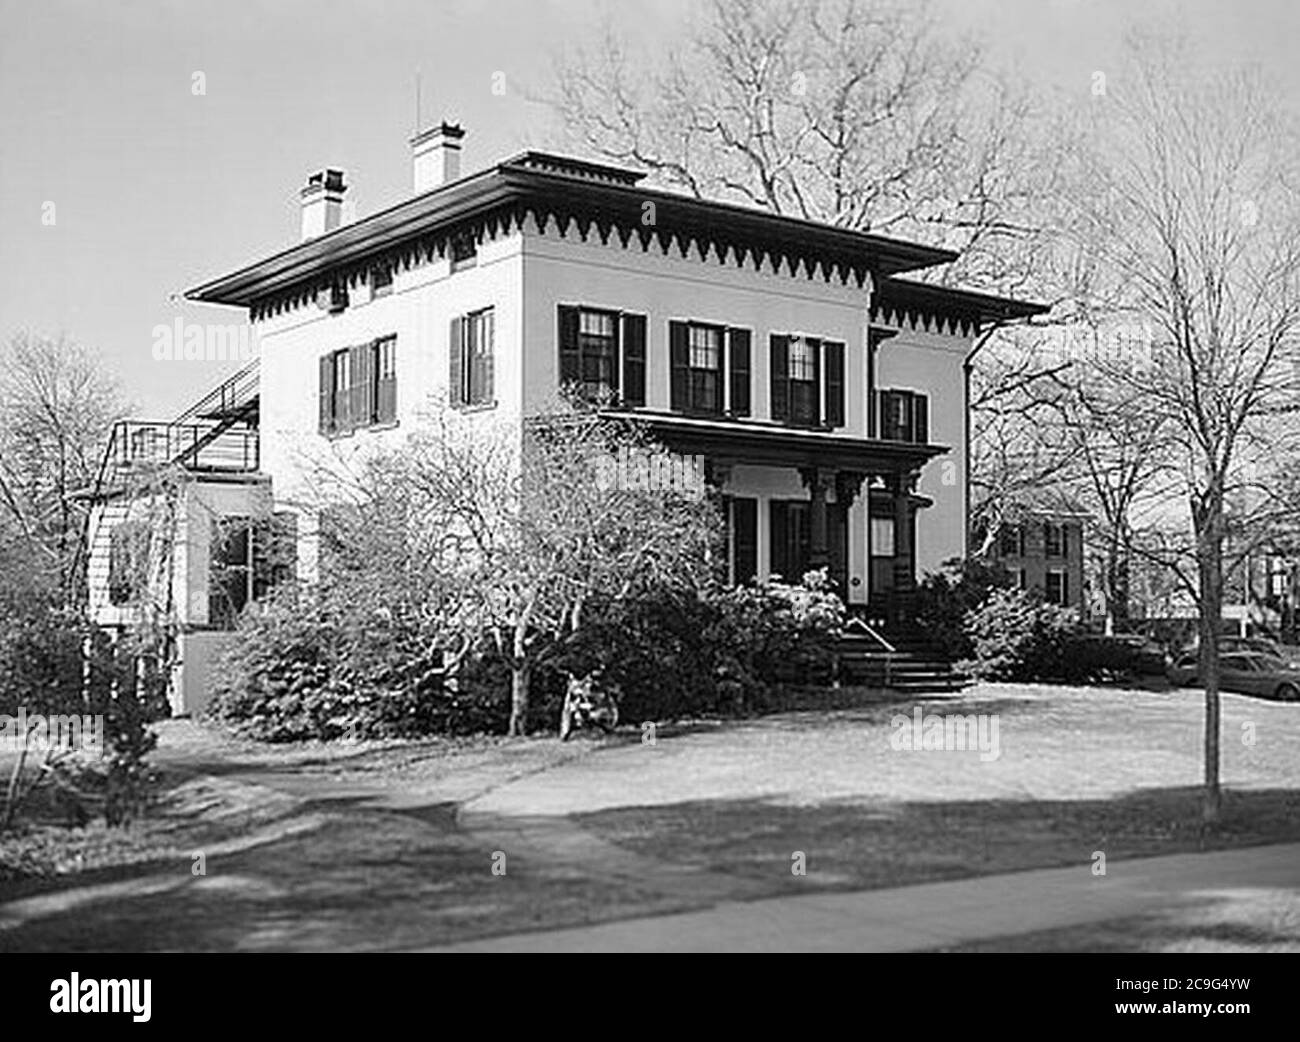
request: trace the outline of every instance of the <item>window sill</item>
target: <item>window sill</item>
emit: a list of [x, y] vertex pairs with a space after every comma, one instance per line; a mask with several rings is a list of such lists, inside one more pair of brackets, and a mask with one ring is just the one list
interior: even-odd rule
[[494, 400], [490, 402], [471, 404], [464, 404], [454, 405], [453, 407], [458, 413], [468, 414], [491, 411], [497, 408], [498, 402]]

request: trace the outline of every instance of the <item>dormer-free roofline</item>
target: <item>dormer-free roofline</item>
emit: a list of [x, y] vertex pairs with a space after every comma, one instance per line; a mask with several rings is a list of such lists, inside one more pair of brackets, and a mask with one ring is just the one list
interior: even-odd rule
[[185, 294], [189, 300], [250, 307], [258, 300], [323, 279], [330, 270], [359, 263], [390, 248], [457, 226], [468, 224], [494, 210], [516, 208], [566, 212], [595, 222], [645, 230], [646, 204], [653, 203], [653, 231], [745, 250], [838, 264], [858, 272], [886, 276], [952, 262], [959, 256], [954, 252], [727, 203], [703, 200], [667, 191], [640, 187], [643, 173], [545, 152], [526, 151], [486, 170], [459, 179], [191, 289]]

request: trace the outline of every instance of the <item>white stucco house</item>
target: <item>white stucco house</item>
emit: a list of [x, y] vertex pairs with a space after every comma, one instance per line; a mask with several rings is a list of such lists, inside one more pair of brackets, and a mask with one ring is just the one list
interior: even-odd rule
[[826, 567], [853, 611], [882, 626], [903, 621], [916, 576], [967, 550], [968, 355], [982, 329], [1039, 313], [1039, 305], [916, 282], [924, 270], [956, 259], [950, 251], [643, 187], [640, 172], [531, 151], [476, 172], [461, 174], [462, 130], [444, 123], [412, 138], [414, 194], [396, 206], [344, 224], [345, 174], [335, 169], [314, 174], [302, 192], [302, 240], [288, 249], [190, 290], [190, 300], [246, 309], [261, 346], [254, 417], [259, 464], [242, 478], [271, 502], [238, 514], [296, 514], [299, 575], [315, 573], [314, 522], [301, 513], [306, 461], [323, 446], [391, 444], [417, 426], [431, 399], [519, 424], [570, 383], [613, 396], [613, 412], [638, 416], [672, 451], [702, 455], [727, 512], [730, 576], [738, 582]]

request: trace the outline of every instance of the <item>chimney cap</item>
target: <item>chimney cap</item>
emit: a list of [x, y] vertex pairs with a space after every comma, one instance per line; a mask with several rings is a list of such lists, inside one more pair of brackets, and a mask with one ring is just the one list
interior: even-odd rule
[[459, 141], [465, 136], [465, 130], [458, 124], [450, 123], [444, 120], [439, 124], [417, 132], [410, 138], [410, 145], [418, 146], [436, 138], [441, 138], [445, 143], [458, 145]]
[[345, 174], [342, 169], [332, 168], [328, 168], [309, 174], [306, 185], [302, 190], [303, 195], [321, 191], [341, 194], [346, 191]]

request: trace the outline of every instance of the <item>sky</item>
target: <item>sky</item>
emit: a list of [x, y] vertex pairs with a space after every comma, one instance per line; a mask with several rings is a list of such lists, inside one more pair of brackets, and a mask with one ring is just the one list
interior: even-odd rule
[[[417, 71], [424, 124], [446, 117], [466, 128], [462, 172], [479, 169], [526, 147], [547, 147], [560, 130], [538, 95], [547, 90], [556, 49], [589, 40], [604, 13], [651, 48], [674, 48], [701, 0], [247, 0], [144, 2], [140, 0], [0, 0], [0, 338], [22, 331], [76, 339], [98, 353], [142, 418], [170, 418], [234, 370], [231, 363], [154, 361], [153, 328], [174, 322], [244, 322], [243, 311], [175, 300], [185, 290], [291, 245], [299, 239], [298, 191], [311, 171], [334, 165], [347, 171], [350, 204], [362, 218], [408, 196]], [[945, 24], [987, 33], [997, 58], [1048, 90], [1084, 93], [1118, 53], [1118, 42], [1137, 17], [1177, 26], [1218, 53], [1260, 62], [1279, 79], [1292, 102], [1300, 96], [1300, 3], [1284, 0], [935, 0]]]

